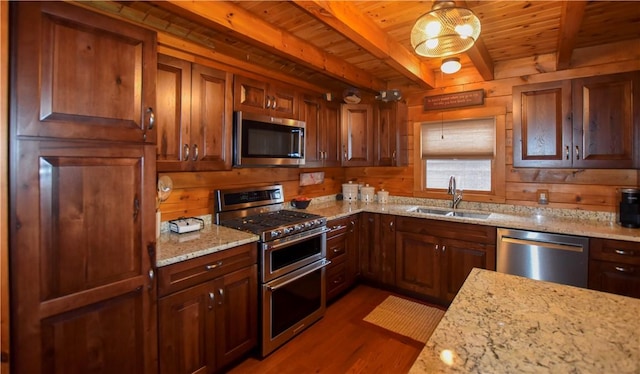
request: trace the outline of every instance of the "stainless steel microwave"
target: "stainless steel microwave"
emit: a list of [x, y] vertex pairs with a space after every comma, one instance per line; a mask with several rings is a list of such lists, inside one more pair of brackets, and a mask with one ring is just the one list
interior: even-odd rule
[[299, 166], [305, 164], [305, 122], [291, 119], [281, 118], [247, 112], [237, 111], [234, 114], [234, 140], [233, 144], [234, 152], [234, 166]]

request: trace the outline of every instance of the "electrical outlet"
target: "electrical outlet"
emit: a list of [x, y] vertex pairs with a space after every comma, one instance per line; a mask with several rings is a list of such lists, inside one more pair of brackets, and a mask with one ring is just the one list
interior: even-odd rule
[[548, 204], [549, 200], [549, 194], [548, 190], [537, 190], [538, 203], [542, 205], [544, 205]]

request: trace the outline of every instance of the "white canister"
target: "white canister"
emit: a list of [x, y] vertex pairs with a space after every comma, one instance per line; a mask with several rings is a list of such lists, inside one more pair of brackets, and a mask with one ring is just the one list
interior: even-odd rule
[[384, 190], [385, 189], [381, 189], [381, 190], [377, 192], [377, 195], [378, 203], [385, 204], [388, 202], [389, 194], [389, 192]]
[[373, 202], [374, 200], [375, 192], [375, 188], [370, 186], [367, 184], [361, 188], [361, 200], [366, 203]]
[[342, 191], [344, 201], [353, 202], [357, 201], [358, 195], [358, 185], [350, 182], [348, 183], [342, 184]]

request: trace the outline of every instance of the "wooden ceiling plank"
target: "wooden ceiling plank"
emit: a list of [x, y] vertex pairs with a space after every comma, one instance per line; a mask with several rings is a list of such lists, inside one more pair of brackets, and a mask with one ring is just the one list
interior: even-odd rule
[[575, 47], [578, 34], [580, 30], [586, 7], [587, 1], [563, 1], [560, 25], [560, 29], [558, 34], [557, 61], [557, 70], [563, 70], [570, 67], [572, 54]]
[[192, 20], [251, 43], [258, 44], [272, 53], [295, 61], [305, 66], [322, 72], [334, 78], [360, 88], [378, 91], [386, 89], [385, 82], [335, 56], [329, 54], [309, 43], [265, 21], [242, 8], [229, 2], [223, 1], [206, 2], [170, 0], [157, 2], [157, 5], [181, 16]]
[[376, 57], [380, 59], [409, 79], [417, 83], [422, 87], [428, 89], [435, 87], [435, 80], [434, 73], [423, 64], [417, 56], [403, 46], [389, 38], [387, 33], [382, 30], [367, 16], [361, 13], [352, 3], [344, 1], [333, 1], [319, 0], [309, 1], [293, 0], [294, 3], [359, 46]]

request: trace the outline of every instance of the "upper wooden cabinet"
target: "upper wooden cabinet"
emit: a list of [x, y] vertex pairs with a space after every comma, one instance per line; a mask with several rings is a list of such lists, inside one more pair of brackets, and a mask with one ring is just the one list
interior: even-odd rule
[[367, 104], [341, 104], [341, 140], [342, 166], [369, 166], [373, 165], [374, 155], [374, 143], [373, 110], [371, 105]]
[[602, 168], [634, 168], [638, 166], [640, 139], [640, 99], [638, 94], [633, 92], [640, 83], [640, 72], [634, 72], [575, 79], [571, 81], [552, 82], [513, 87], [513, 99], [514, 167], [559, 167]]
[[158, 107], [156, 116], [157, 130], [157, 171], [230, 170], [232, 163], [232, 151], [231, 147], [233, 118], [232, 107], [232, 74], [206, 66], [159, 54], [158, 61], [157, 96]]
[[339, 113], [340, 109], [339, 104], [328, 102], [310, 95], [304, 95], [301, 104], [301, 120], [305, 121], [306, 125], [305, 140], [305, 167], [329, 167], [340, 166], [340, 149], [339, 145], [340, 131], [339, 123], [340, 117]]
[[154, 32], [73, 6], [69, 6], [56, 2], [42, 2], [13, 8], [16, 17], [26, 21], [12, 23], [13, 53], [15, 60], [11, 73], [20, 77], [20, 84], [11, 86], [11, 94], [17, 104], [14, 112], [17, 125], [15, 131], [18, 136], [111, 140], [123, 142], [155, 143], [156, 139], [154, 119], [156, 74], [156, 37]]
[[272, 82], [267, 82], [236, 75], [234, 82], [234, 110], [239, 111], [247, 111], [279, 117], [295, 119], [300, 119], [297, 88]]
[[408, 162], [407, 135], [407, 108], [405, 102], [378, 102], [375, 107], [375, 118], [374, 141], [376, 147], [375, 158], [375, 166], [405, 166]]

